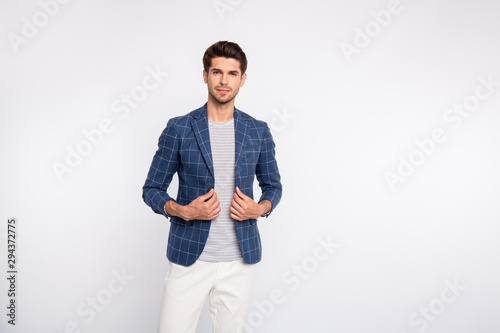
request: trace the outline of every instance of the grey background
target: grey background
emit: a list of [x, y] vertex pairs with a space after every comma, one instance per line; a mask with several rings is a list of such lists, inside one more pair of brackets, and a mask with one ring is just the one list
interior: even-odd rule
[[[68, 322], [74, 322], [80, 332], [155, 332], [167, 263], [165, 253], [169, 222], [142, 203], [141, 190], [160, 134], [169, 118], [189, 112], [206, 102], [206, 87], [203, 82], [201, 58], [206, 48], [220, 39], [238, 42], [249, 57], [248, 79], [237, 98], [235, 106], [271, 124], [284, 188], [282, 203], [269, 219], [259, 219], [264, 255], [258, 266], [248, 332], [276, 332], [411, 333], [415, 332], [496, 333], [500, 328], [500, 269], [498, 265], [500, 177], [499, 86], [456, 128], [443, 118], [447, 110], [473, 96], [482, 76], [500, 82], [499, 5], [496, 1], [455, 1], [401, 0], [385, 26], [377, 24], [373, 15], [387, 9], [391, 1], [250, 1], [246, 0], [196, 1], [72, 1], [52, 7], [52, 17], [41, 8], [51, 1], [1, 1], [0, 17], [0, 111], [1, 182], [0, 191], [0, 271], [6, 272], [7, 217], [18, 218], [18, 269], [17, 326], [6, 324], [7, 280], [0, 278], [1, 332], [64, 332]], [[386, 179], [387, 172], [396, 173], [401, 161], [419, 149], [414, 140], [427, 140], [437, 127], [447, 136], [404, 181], [391, 188]], [[83, 131], [93, 130], [106, 118], [114, 127], [71, 172], [58, 179], [53, 163], [65, 163], [68, 152], [86, 140]], [[140, 87], [150, 67], [169, 73], [127, 116], [113, 111], [112, 103]], [[358, 33], [371, 26], [370, 43], [347, 58], [340, 47], [354, 44]], [[91, 320], [76, 309], [98, 295], [107, 301]], [[109, 293], [109, 284], [123, 269], [131, 278], [118, 293]], [[40, 25], [23, 44], [15, 46], [13, 34], [21, 37], [26, 21]], [[314, 249], [327, 240], [339, 245], [333, 252], [319, 261]], [[197, 332], [211, 332], [209, 315], [204, 308]], [[269, 306], [273, 290], [282, 292], [281, 303]], [[453, 294], [446, 283], [457, 281], [466, 288]], [[419, 312], [431, 307], [432, 320], [423, 320]], [[442, 294], [454, 299], [444, 304]]]

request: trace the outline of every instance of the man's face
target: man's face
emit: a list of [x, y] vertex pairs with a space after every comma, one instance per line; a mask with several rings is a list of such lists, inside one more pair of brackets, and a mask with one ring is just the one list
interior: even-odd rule
[[220, 104], [225, 104], [233, 100], [238, 93], [240, 87], [242, 87], [246, 78], [246, 73], [242, 75], [241, 74], [239, 61], [231, 58], [217, 57], [212, 59], [211, 65], [208, 72], [203, 71], [204, 80], [208, 87], [208, 92], [214, 101]]

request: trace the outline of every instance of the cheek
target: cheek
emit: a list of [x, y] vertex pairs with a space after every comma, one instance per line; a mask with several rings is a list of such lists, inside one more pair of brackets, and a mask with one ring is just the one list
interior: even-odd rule
[[235, 83], [234, 81], [233, 88], [235, 91], [238, 91], [241, 85], [241, 83], [238, 79]]

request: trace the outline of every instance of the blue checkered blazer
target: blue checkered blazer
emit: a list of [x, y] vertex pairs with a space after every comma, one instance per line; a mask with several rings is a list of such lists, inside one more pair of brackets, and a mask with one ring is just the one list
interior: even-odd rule
[[[209, 189], [214, 187], [214, 173], [209, 135], [207, 112], [206, 105], [185, 115], [170, 119], [160, 137], [157, 150], [155, 154], [143, 188], [143, 198], [146, 204], [150, 206], [154, 212], [169, 218], [164, 209], [165, 203], [170, 200], [175, 200], [166, 192], [176, 171], [180, 180], [176, 202], [181, 205], [186, 205], [199, 196], [205, 194]], [[255, 175], [262, 191], [259, 202], [265, 199], [271, 201], [273, 211], [281, 199], [282, 187], [275, 155], [275, 145], [269, 127], [265, 122], [257, 120], [234, 107], [235, 145], [235, 185], [239, 187], [243, 193], [253, 199], [253, 184]], [[203, 251], [209, 232], [211, 221], [195, 220], [187, 221], [172, 215], [167, 248], [167, 257], [170, 262], [186, 266], [193, 264]], [[251, 264], [260, 262], [262, 253], [261, 242], [256, 219], [235, 222], [239, 245], [245, 262]]]

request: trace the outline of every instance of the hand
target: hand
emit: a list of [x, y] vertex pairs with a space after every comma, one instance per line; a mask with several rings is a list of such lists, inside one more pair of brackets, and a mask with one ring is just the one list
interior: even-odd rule
[[234, 219], [240, 221], [248, 219], [256, 219], [261, 216], [265, 213], [271, 208], [271, 204], [269, 200], [264, 200], [259, 204], [246, 195], [236, 186], [236, 193], [234, 193], [233, 198], [230, 209], [230, 216]]
[[180, 205], [171, 200], [166, 203], [166, 210], [169, 215], [177, 216], [187, 221], [196, 219], [199, 220], [212, 220], [219, 216], [219, 212], [221, 211], [220, 202], [218, 201], [216, 192], [212, 189], [205, 194], [198, 197], [185, 206]]

